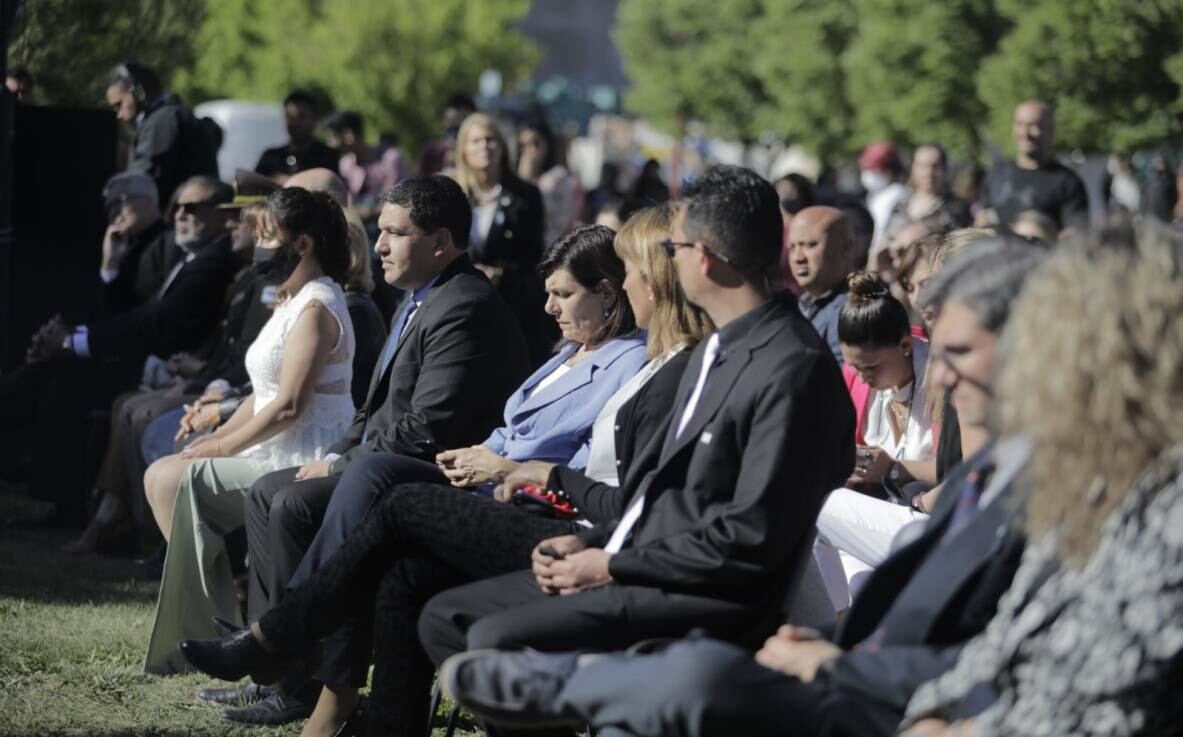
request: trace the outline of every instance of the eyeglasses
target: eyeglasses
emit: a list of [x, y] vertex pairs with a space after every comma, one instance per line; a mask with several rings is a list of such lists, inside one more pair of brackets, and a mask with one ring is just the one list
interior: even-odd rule
[[212, 207], [214, 203], [208, 199], [204, 201], [179, 203], [176, 204], [176, 210], [178, 214], [182, 214], [197, 215], [201, 209]]
[[676, 249], [681, 247], [690, 248], [700, 246], [714, 257], [723, 262], [728, 264], [732, 263], [731, 259], [706, 245], [698, 242], [687, 242], [673, 241], [670, 237], [660, 241], [659, 244], [668, 258], [672, 259], [676, 253]]

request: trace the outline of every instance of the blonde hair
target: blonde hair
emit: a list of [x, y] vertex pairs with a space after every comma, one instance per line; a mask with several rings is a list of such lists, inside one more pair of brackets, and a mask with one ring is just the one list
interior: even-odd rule
[[375, 287], [371, 262], [371, 252], [369, 238], [364, 225], [357, 213], [350, 208], [345, 211], [348, 231], [348, 244], [350, 259], [346, 282], [343, 286], [348, 290], [370, 295]]
[[995, 411], [999, 430], [1004, 434], [1026, 434], [1032, 441], [1033, 453], [1025, 474], [1031, 488], [1026, 517], [1027, 532], [1035, 538], [1055, 531], [1061, 559], [1077, 566], [1084, 563], [1097, 543], [1102, 525], [1143, 469], [1162, 451], [1183, 441], [1183, 283], [1178, 270], [1178, 243], [1149, 234], [1138, 239], [1142, 257], [1116, 249], [1063, 245], [1031, 278], [1015, 305], [1004, 337], [1006, 358], [998, 379]]
[[654, 296], [654, 312], [648, 328], [648, 357], [653, 358], [666, 354], [679, 344], [692, 348], [715, 329], [705, 312], [685, 299], [671, 261], [663, 254], [659, 242], [671, 233], [675, 210], [672, 205], [666, 204], [641, 210], [630, 217], [615, 236], [614, 247], [619, 257], [637, 267]]
[[[991, 228], [962, 228], [942, 235], [922, 238], [912, 245], [917, 250], [907, 268], [906, 274], [910, 275], [916, 264], [922, 259], [929, 263], [931, 272], [930, 277], [938, 272], [946, 259], [971, 244], [994, 237], [997, 233]], [[924, 384], [927, 388], [925, 400], [925, 412], [937, 426], [945, 421], [944, 415], [947, 393], [943, 387], [939, 387], [928, 381], [937, 357], [930, 352], [924, 373]], [[930, 237], [935, 239], [929, 244]]]
[[516, 176], [510, 161], [507, 141], [493, 118], [485, 113], [472, 113], [463, 120], [458, 132], [455, 147], [455, 178], [468, 195], [472, 196], [476, 188], [476, 177], [465, 158], [465, 150], [468, 139], [477, 127], [487, 127], [491, 134], [498, 142], [500, 150], [500, 179]]

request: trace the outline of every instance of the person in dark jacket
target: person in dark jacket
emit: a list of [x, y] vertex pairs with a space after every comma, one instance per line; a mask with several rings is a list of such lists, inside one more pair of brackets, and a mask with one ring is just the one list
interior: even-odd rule
[[106, 93], [107, 103], [120, 121], [135, 126], [136, 132], [128, 157], [128, 170], [149, 174], [156, 183], [160, 202], [168, 202], [181, 183], [193, 176], [217, 176], [217, 148], [208, 131], [174, 93], [165, 92], [156, 73], [143, 65], [128, 61], [117, 65], [109, 77]]

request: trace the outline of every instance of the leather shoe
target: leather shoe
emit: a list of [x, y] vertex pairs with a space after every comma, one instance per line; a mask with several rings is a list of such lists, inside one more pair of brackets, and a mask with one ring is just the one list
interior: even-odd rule
[[528, 649], [516, 652], [478, 650], [460, 653], [450, 657], [440, 666], [438, 678], [442, 691], [446, 696], [478, 717], [509, 727], [533, 728], [579, 726], [582, 720], [555, 708], [556, 697], [566, 682], [580, 665], [580, 655], [575, 653], [547, 654]]
[[225, 705], [242, 705], [251, 704], [265, 699], [275, 692], [274, 688], [269, 686], [261, 686], [252, 682], [248, 682], [240, 687], [218, 688], [204, 688], [199, 690], [197, 696], [199, 700], [207, 703]]
[[211, 620], [219, 635], [223, 637], [234, 634], [245, 629], [250, 629], [246, 626], [239, 626], [219, 616], [213, 616]]
[[310, 703], [296, 696], [286, 696], [276, 691], [257, 703], [241, 708], [231, 708], [221, 711], [221, 717], [226, 720], [239, 723], [261, 725], [279, 725], [308, 718], [314, 710], [315, 701]]
[[272, 684], [284, 673], [304, 667], [311, 669], [311, 665], [303, 663], [308, 659], [304, 654], [295, 657], [270, 653], [262, 647], [249, 628], [244, 629], [217, 640], [185, 640], [180, 643], [180, 649], [184, 657], [199, 670], [216, 678], [234, 682], [249, 674], [253, 682], [263, 685]]

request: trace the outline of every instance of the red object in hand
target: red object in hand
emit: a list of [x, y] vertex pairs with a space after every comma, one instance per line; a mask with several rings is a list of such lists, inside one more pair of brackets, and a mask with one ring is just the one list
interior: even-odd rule
[[566, 496], [560, 492], [549, 490], [539, 490], [535, 485], [523, 485], [516, 493], [532, 497], [538, 503], [544, 503], [552, 509], [556, 516], [563, 518], [574, 518], [578, 516], [578, 511]]

